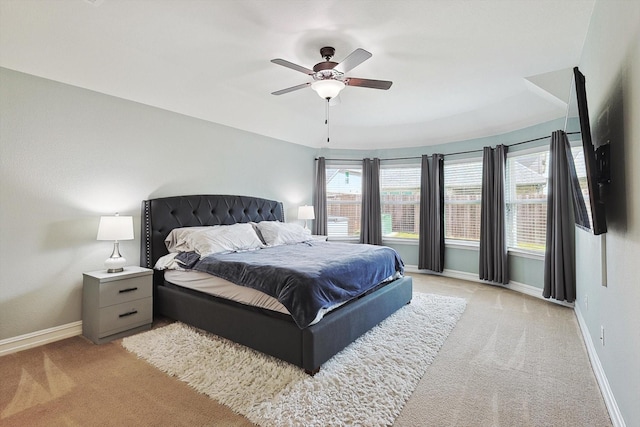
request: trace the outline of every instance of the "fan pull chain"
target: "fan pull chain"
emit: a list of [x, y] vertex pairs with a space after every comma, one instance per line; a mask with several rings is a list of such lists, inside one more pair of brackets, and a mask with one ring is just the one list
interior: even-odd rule
[[329, 108], [330, 98], [327, 98], [326, 107], [326, 113], [325, 124], [327, 127], [327, 143], [331, 142], [330, 141], [329, 126]]

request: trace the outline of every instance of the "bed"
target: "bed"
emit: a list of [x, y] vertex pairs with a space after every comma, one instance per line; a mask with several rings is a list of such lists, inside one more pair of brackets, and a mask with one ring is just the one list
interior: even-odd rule
[[[412, 300], [412, 279], [408, 276], [403, 276], [383, 284], [325, 314], [322, 319], [306, 327], [299, 327], [291, 316], [263, 308], [258, 308], [177, 285], [165, 278], [165, 271], [154, 270], [154, 314], [176, 320], [210, 332], [298, 366], [311, 374], [317, 373], [321, 365], [367, 331]], [[284, 222], [284, 210], [281, 202], [255, 197], [232, 195], [186, 195], [145, 200], [142, 204], [142, 224], [141, 265], [152, 269], [160, 258], [168, 254], [165, 240], [172, 230], [178, 228], [275, 221]]]

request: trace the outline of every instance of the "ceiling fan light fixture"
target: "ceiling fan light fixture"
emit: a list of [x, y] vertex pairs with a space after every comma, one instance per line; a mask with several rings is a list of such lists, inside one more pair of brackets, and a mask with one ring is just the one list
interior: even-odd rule
[[331, 99], [335, 97], [339, 94], [341, 90], [345, 88], [345, 83], [339, 80], [328, 79], [314, 81], [311, 85], [312, 89], [317, 92], [320, 97], [324, 99]]

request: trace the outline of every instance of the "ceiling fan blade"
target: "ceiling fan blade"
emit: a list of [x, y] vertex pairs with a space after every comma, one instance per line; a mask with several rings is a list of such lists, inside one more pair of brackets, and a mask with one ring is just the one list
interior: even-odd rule
[[345, 79], [345, 84], [349, 86], [355, 86], [368, 88], [372, 88], [386, 90], [390, 88], [392, 84], [392, 81], [375, 80], [350, 77], [350, 78]]
[[344, 60], [334, 67], [335, 70], [340, 72], [345, 73], [351, 70], [372, 56], [372, 54], [364, 49], [358, 48], [348, 55]]
[[305, 88], [306, 87], [311, 85], [311, 83], [304, 83], [295, 86], [283, 89], [278, 91], [272, 92], [272, 95], [280, 95], [294, 91]]
[[314, 71], [310, 69], [293, 63], [279, 58], [271, 60], [272, 63], [276, 64], [304, 73], [308, 75], [310, 75], [314, 74]]

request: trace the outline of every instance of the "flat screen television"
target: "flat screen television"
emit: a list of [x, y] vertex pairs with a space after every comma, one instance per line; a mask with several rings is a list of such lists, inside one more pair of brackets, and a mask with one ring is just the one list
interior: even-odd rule
[[[607, 232], [605, 201], [605, 189], [610, 180], [609, 149], [609, 142], [601, 143], [596, 146], [592, 139], [587, 102], [585, 77], [576, 66], [573, 70], [574, 78], [573, 85], [574, 91], [585, 164], [591, 219], [590, 224], [587, 218], [580, 219], [580, 215], [576, 215], [576, 224], [585, 229], [590, 229], [596, 236]], [[569, 120], [572, 114], [568, 113]], [[568, 111], [572, 110], [571, 104]]]

